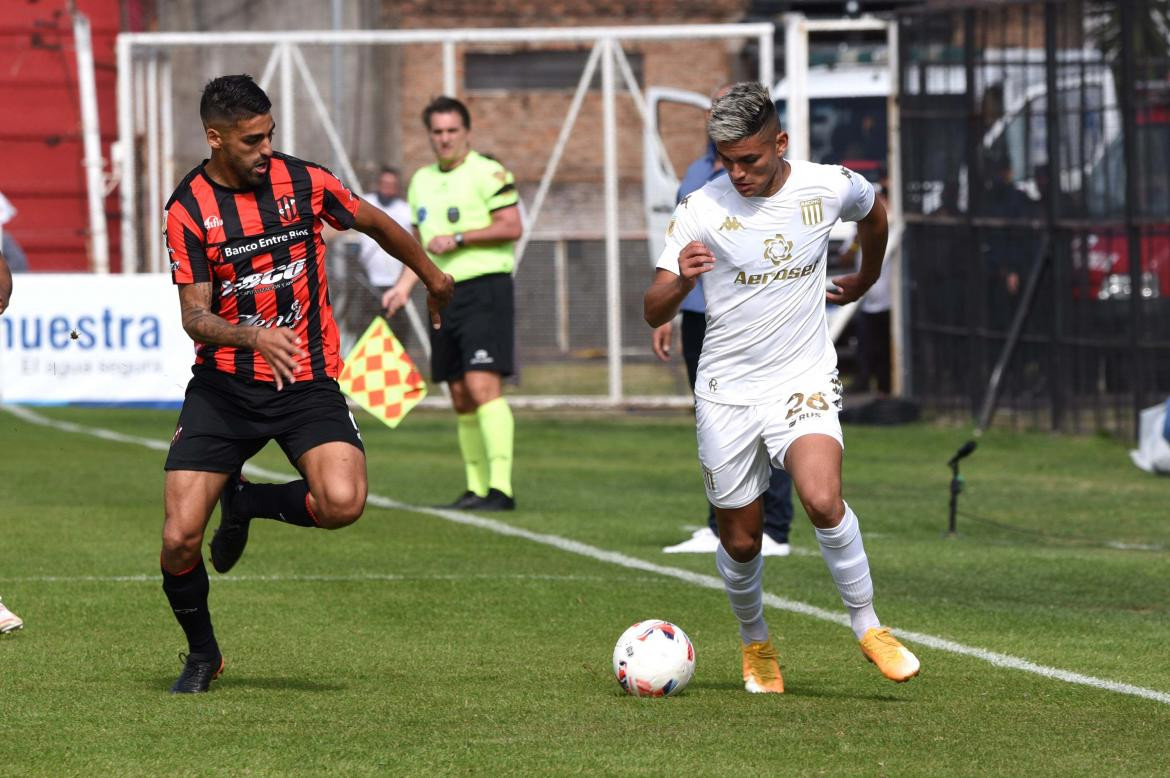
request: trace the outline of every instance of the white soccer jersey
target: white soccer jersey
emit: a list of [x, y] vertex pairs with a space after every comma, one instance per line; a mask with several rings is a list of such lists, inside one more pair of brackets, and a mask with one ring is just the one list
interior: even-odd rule
[[702, 276], [706, 305], [707, 327], [696, 378], [695, 395], [714, 402], [743, 405], [774, 400], [777, 386], [805, 373], [828, 374], [836, 368], [836, 353], [828, 334], [825, 310], [826, 262], [830, 228], [837, 220], [856, 221], [866, 217], [874, 204], [874, 187], [862, 176], [843, 167], [790, 160], [791, 172], [781, 189], [769, 198], [745, 198], [738, 193], [726, 175], [714, 180], [682, 200], [676, 208], [657, 267], [679, 274], [678, 255], [685, 244], [696, 240], [706, 245], [716, 259], [713, 268]]

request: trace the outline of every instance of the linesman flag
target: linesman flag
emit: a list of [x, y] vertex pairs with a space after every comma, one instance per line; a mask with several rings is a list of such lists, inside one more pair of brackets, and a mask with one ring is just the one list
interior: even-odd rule
[[346, 358], [338, 381], [342, 391], [360, 406], [392, 428], [396, 428], [405, 415], [426, 396], [426, 385], [413, 362], [389, 327], [385, 319], [379, 316], [375, 318]]

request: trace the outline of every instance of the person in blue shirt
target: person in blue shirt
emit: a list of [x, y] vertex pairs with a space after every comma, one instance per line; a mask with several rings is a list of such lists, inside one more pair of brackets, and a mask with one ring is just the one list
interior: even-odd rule
[[[766, 556], [786, 556], [790, 554], [789, 531], [793, 514], [791, 495], [791, 479], [783, 469], [773, 467], [768, 489], [763, 496], [764, 510], [764, 533], [761, 552]], [[705, 302], [701, 278], [681, 304], [681, 342], [690, 388], [694, 389], [697, 368], [706, 329]], [[725, 175], [725, 171], [716, 153], [715, 145], [709, 138], [706, 152], [689, 166], [683, 177], [676, 195], [676, 203], [717, 177]], [[678, 544], [663, 548], [664, 553], [715, 553], [719, 543], [714, 507], [708, 505], [707, 526], [695, 531], [691, 537]], [[652, 348], [658, 359], [665, 361], [670, 359], [673, 325], [670, 321], [652, 331]], [[727, 83], [712, 94], [712, 101], [726, 94], [731, 85]]]

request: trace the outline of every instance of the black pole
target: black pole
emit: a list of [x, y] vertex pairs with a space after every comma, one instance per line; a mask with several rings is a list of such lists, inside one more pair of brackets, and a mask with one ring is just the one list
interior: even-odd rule
[[963, 488], [963, 480], [958, 468], [960, 460], [971, 454], [976, 448], [976, 441], [970, 440], [963, 445], [947, 463], [953, 472], [950, 487], [949, 518], [947, 535], [952, 538], [957, 532], [957, 509], [958, 497]]

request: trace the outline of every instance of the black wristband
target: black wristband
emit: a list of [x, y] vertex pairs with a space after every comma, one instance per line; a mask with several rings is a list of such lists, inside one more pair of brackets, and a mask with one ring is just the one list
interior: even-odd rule
[[462, 232], [458, 232], [453, 235], [454, 241], [457, 247], [463, 247], [465, 242], [464, 236]]

